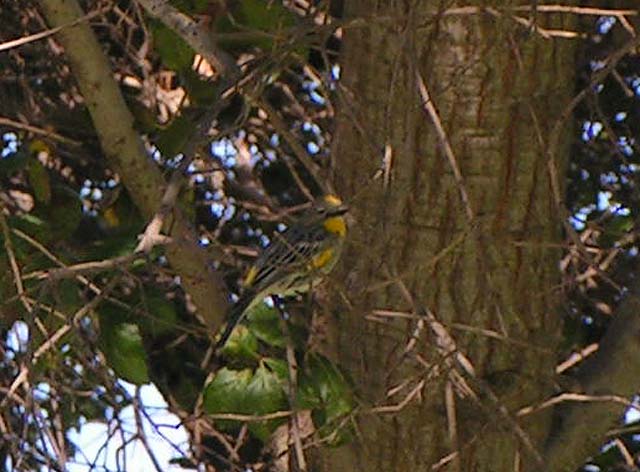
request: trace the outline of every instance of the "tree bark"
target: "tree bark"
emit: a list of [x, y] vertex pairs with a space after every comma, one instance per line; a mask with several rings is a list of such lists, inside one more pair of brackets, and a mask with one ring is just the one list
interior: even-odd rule
[[[515, 421], [517, 409], [546, 399], [551, 394], [561, 320], [557, 308], [561, 295], [558, 265], [562, 225], [553, 188], [563, 189], [561, 181], [553, 183], [546, 143], [555, 122], [573, 93], [573, 43], [565, 39], [548, 39], [516, 22], [504, 9], [509, 2], [488, 2], [495, 13], [473, 7], [455, 10], [456, 1], [439, 8], [426, 0], [413, 2], [357, 0], [347, 3], [346, 22], [362, 17], [366, 26], [346, 28], [342, 56], [343, 71], [341, 113], [334, 146], [337, 188], [352, 204], [355, 221], [341, 268], [348, 305], [338, 296], [332, 308], [338, 328], [337, 357], [355, 381], [363, 412], [358, 418], [358, 441], [337, 451], [325, 450], [317, 462], [321, 471], [423, 471], [441, 463], [441, 470], [487, 471], [522, 470], [540, 451], [551, 424], [548, 409]], [[442, 354], [428, 324], [420, 330], [420, 316], [429, 311], [447, 327], [459, 350], [472, 362], [478, 381], [465, 396], [452, 395], [451, 365]], [[421, 392], [396, 413], [365, 413], [368, 407], [400, 403], [415, 387]], [[565, 132], [552, 162], [562, 177], [572, 132]], [[538, 26], [570, 30], [567, 17], [537, 15]], [[439, 117], [428, 116], [418, 90], [423, 79]], [[375, 309], [412, 314], [413, 318], [388, 317], [375, 321], [368, 317]], [[385, 146], [391, 150], [392, 160], [382, 178], [372, 178], [382, 166]], [[439, 119], [453, 154], [447, 155], [445, 142], [435, 129]], [[415, 332], [417, 345], [406, 349]], [[523, 428], [527, 445], [516, 428]], [[526, 19], [528, 10], [517, 14]]]

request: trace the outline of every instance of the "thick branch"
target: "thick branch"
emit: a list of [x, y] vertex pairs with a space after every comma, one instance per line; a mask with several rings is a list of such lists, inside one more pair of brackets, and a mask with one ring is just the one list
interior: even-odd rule
[[[158, 208], [166, 183], [159, 170], [146, 154], [142, 141], [134, 129], [134, 120], [127, 107], [112, 73], [108, 60], [89, 26], [85, 22], [64, 29], [58, 34], [93, 121], [104, 152], [111, 167], [119, 173], [124, 184], [138, 208], [147, 219], [153, 217]], [[167, 246], [167, 255], [172, 266], [179, 275], [186, 290], [192, 297], [202, 316], [211, 327], [221, 323], [227, 306], [223, 282], [211, 269], [202, 250], [198, 246], [196, 233], [184, 216], [176, 210], [172, 233], [173, 243]], [[75, 0], [41, 0], [40, 5], [51, 27], [66, 25], [83, 16], [84, 12]]]
[[[600, 345], [599, 351], [586, 362], [579, 376], [580, 383], [585, 393], [593, 395], [604, 395], [613, 394], [624, 397], [630, 397], [636, 393], [640, 384], [636, 376], [640, 369], [640, 283], [636, 282], [620, 306]], [[560, 471], [574, 471], [590, 456], [596, 453], [603, 442], [606, 433], [620, 417], [625, 407], [615, 402], [577, 403], [567, 408], [562, 417], [562, 426], [559, 432], [550, 438], [546, 453], [547, 470]]]
[[216, 70], [220, 74], [224, 76], [230, 81], [239, 76], [240, 71], [233, 58], [223, 51], [218, 48], [214, 41], [210, 31], [200, 26], [188, 16], [184, 14], [171, 5], [167, 0], [138, 0], [138, 3], [152, 16], [162, 22], [176, 33], [196, 51], [204, 57]]

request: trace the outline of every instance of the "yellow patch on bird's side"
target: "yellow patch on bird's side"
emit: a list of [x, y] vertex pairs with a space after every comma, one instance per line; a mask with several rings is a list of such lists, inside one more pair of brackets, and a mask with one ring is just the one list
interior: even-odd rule
[[334, 254], [334, 249], [328, 248], [313, 257], [310, 264], [312, 269], [320, 269], [329, 263], [332, 259]]
[[243, 287], [247, 287], [252, 285], [258, 273], [258, 270], [256, 266], [252, 266], [247, 273], [243, 282]]
[[328, 204], [332, 206], [338, 207], [338, 206], [342, 205], [342, 201], [336, 196], [332, 194], [329, 194], [324, 196], [324, 201]]
[[342, 237], [346, 236], [346, 224], [344, 218], [340, 216], [336, 216], [334, 217], [330, 217], [324, 220], [323, 224], [326, 231], [331, 233], [336, 234]]

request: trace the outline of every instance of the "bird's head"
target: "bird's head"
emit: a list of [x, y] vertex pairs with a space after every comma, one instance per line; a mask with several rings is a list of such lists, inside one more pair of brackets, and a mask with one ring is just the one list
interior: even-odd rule
[[323, 225], [328, 232], [333, 233], [341, 237], [346, 236], [346, 224], [344, 216], [348, 211], [348, 207], [336, 195], [328, 194], [316, 200], [312, 211], [316, 212], [323, 220]]

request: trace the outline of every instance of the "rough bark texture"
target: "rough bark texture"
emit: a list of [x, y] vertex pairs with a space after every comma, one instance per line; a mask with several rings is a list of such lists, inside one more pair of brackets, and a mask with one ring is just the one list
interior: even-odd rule
[[[559, 340], [560, 317], [556, 309], [560, 292], [558, 264], [561, 226], [552, 193], [545, 144], [555, 120], [571, 97], [574, 64], [571, 41], [541, 38], [505, 16], [498, 17], [478, 12], [443, 14], [445, 7], [425, 0], [415, 2], [356, 0], [347, 3], [346, 18], [365, 17], [367, 26], [346, 30], [343, 53], [344, 93], [334, 155], [340, 175], [336, 176], [337, 188], [351, 202], [356, 220], [343, 261], [345, 290], [351, 306], [337, 299], [334, 313], [339, 328], [338, 357], [354, 379], [365, 407], [400, 402], [421, 379], [427, 380], [421, 396], [397, 413], [359, 416], [359, 441], [338, 451], [324, 451], [318, 467], [326, 471], [426, 471], [453, 451], [460, 453], [438, 470], [490, 471], [519, 470], [534, 462], [509, 425], [502, 421], [481, 392], [477, 392], [485, 409], [467, 399], [456, 397], [454, 409], [445, 407], [446, 368], [435, 374], [434, 365], [444, 365], [426, 328], [420, 332], [415, 352], [401, 355], [416, 326], [416, 321], [396, 318], [382, 324], [364, 318], [375, 309], [397, 310], [409, 313], [426, 306], [448, 327], [460, 350], [471, 359], [479, 377], [489, 386], [512, 416], [519, 408], [544, 399], [551, 393], [555, 348]], [[462, 173], [474, 217], [468, 218], [451, 166], [419, 96], [415, 74], [421, 75], [428, 87]], [[518, 422], [539, 450], [549, 430], [550, 414], [546, 410]], [[380, 168], [385, 144], [394, 152], [388, 187], [370, 177]], [[562, 171], [571, 133], [567, 132], [554, 163]], [[560, 28], [570, 26], [538, 14], [541, 26]], [[386, 392], [406, 381], [408, 385], [389, 399]], [[402, 294], [397, 278], [405, 284], [413, 300]], [[505, 8], [509, 2], [491, 2], [493, 7]], [[494, 332], [499, 338], [482, 333], [482, 329]]]

